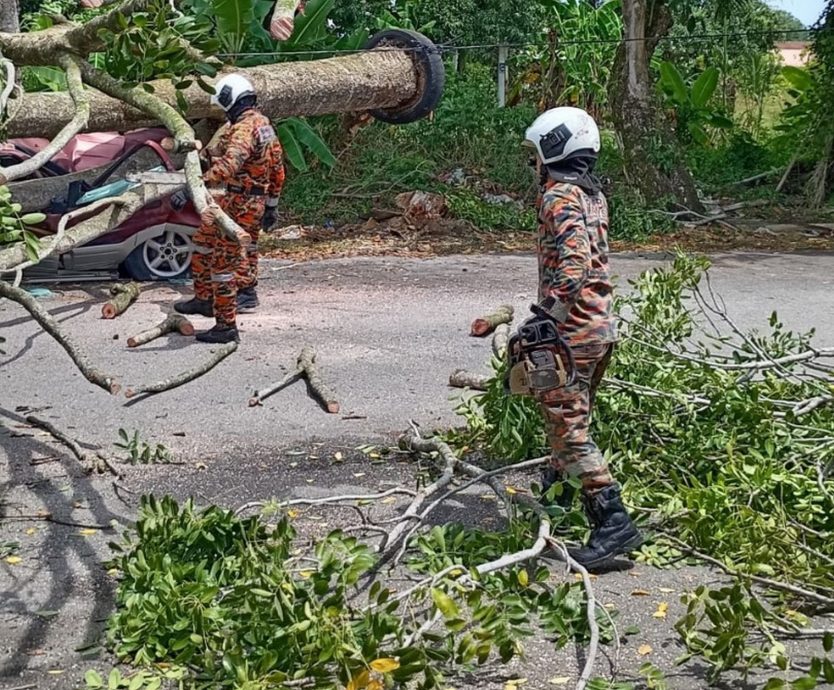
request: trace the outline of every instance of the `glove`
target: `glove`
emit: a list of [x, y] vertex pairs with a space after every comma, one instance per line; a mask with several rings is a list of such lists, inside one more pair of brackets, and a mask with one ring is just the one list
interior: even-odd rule
[[267, 200], [266, 207], [261, 223], [263, 232], [268, 232], [276, 225], [278, 218], [278, 209], [279, 197], [271, 197]]
[[186, 190], [181, 190], [176, 192], [171, 196], [170, 201], [170, 205], [173, 210], [177, 211], [181, 211], [185, 206], [189, 200], [188, 194]]

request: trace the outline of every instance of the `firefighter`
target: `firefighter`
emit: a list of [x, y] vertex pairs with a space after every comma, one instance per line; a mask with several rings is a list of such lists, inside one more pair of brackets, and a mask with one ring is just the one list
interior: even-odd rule
[[233, 219], [253, 240], [246, 250], [224, 234], [215, 219], [215, 208], [213, 203], [203, 215], [200, 228], [193, 238], [195, 249], [192, 260], [195, 295], [193, 299], [175, 304], [174, 309], [181, 314], [198, 314], [215, 318], [217, 324], [209, 331], [198, 333], [197, 340], [210, 343], [224, 343], [239, 340], [236, 318], [238, 308], [251, 309], [259, 305], [255, 287], [257, 280], [257, 242], [264, 221], [273, 222], [284, 178], [282, 151], [275, 131], [268, 118], [258, 110], [255, 89], [247, 78], [239, 74], [231, 74], [218, 81], [211, 102], [224, 110], [229, 124], [211, 149], [218, 155], [209, 157], [208, 169], [204, 175], [205, 184], [215, 203]]
[[[542, 182], [537, 204], [540, 224], [537, 249], [539, 273], [538, 312], [518, 330], [532, 346], [521, 365], [526, 368], [525, 379], [529, 386], [521, 392], [534, 396], [542, 407], [553, 460], [543, 479], [545, 497], [553, 498], [551, 487], [571, 476], [581, 480], [582, 502], [592, 530], [588, 544], [571, 555], [586, 568], [597, 567], [614, 556], [636, 549], [643, 540], [622, 504], [620, 487], [615, 481], [589, 430], [595, 393], [610, 360], [617, 335], [613, 304], [613, 290], [608, 261], [608, 205], [594, 170], [600, 149], [600, 133], [591, 115], [577, 108], [562, 107], [549, 110], [536, 119], [527, 131], [524, 144], [534, 150], [533, 163]], [[549, 333], [570, 352], [553, 349], [551, 341], [544, 336], [542, 349], [536, 353], [537, 334]], [[573, 383], [557, 375], [564, 367], [571, 359], [576, 376]], [[564, 508], [569, 504], [573, 493], [568, 486], [561, 499]]]

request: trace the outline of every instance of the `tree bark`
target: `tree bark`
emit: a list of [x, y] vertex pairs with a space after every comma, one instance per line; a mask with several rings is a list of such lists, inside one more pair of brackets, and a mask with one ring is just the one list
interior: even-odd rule
[[17, 0], [0, 0], [0, 32], [9, 33], [14, 33], [19, 32], [20, 28], [19, 23], [19, 9]]
[[[385, 50], [313, 61], [275, 64], [239, 70], [252, 81], [259, 94], [259, 103], [265, 114], [274, 119], [305, 115], [315, 115], [392, 108], [411, 100], [420, 86], [411, 56], [404, 51]], [[8, 126], [8, 136], [53, 138], [76, 114], [75, 104], [67, 93], [26, 93], [20, 111], [27, 117], [18, 116]], [[132, 106], [93, 90], [89, 90], [90, 116], [83, 131], [123, 131], [157, 125], [157, 121]], [[207, 119], [222, 120], [222, 112], [211, 106], [208, 95], [198, 85], [193, 85], [183, 93], [190, 106], [186, 116], [188, 120]], [[155, 95], [171, 107], [176, 107], [175, 90], [169, 81], [152, 82]]]
[[127, 342], [129, 348], [134, 348], [148, 343], [164, 335], [175, 332], [185, 336], [192, 336], [195, 332], [194, 326], [186, 317], [172, 312], [162, 323], [154, 327], [129, 338]]
[[609, 88], [613, 122], [622, 140], [626, 179], [642, 196], [648, 205], [664, 206], [674, 203], [699, 212], [703, 211], [692, 176], [683, 162], [684, 158], [671, 130], [654, 103], [650, 73], [650, 62], [659, 38], [666, 36], [672, 25], [671, 14], [665, 0], [623, 0], [624, 42], [619, 48], [612, 73]]
[[474, 337], [483, 337], [493, 332], [500, 324], [508, 324], [512, 321], [514, 314], [514, 308], [509, 305], [502, 305], [493, 312], [477, 319], [472, 322], [470, 335]]
[[105, 303], [102, 307], [102, 318], [110, 320], [114, 319], [126, 311], [133, 303], [139, 297], [140, 291], [139, 285], [135, 283], [130, 283], [126, 286], [118, 285], [114, 285], [110, 291], [113, 299]]

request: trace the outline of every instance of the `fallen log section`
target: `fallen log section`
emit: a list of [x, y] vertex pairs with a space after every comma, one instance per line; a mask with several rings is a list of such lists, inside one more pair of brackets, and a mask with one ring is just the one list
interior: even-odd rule
[[186, 317], [172, 312], [163, 322], [152, 328], [144, 331], [128, 339], [127, 343], [129, 348], [133, 348], [141, 346], [170, 333], [178, 333], [184, 336], [193, 336], [195, 332], [195, 328]]
[[140, 286], [136, 283], [130, 283], [126, 285], [116, 284], [110, 287], [110, 294], [114, 297], [102, 306], [102, 319], [112, 320], [123, 313], [138, 299], [140, 292]]
[[261, 406], [264, 400], [302, 378], [306, 378], [310, 388], [327, 412], [331, 414], [338, 414], [340, 410], [340, 405], [334, 393], [322, 379], [316, 363], [316, 354], [312, 347], [305, 345], [297, 359], [295, 369], [281, 380], [260, 391], [256, 391], [254, 395], [249, 401], [249, 407]]
[[501, 324], [508, 324], [512, 321], [514, 313], [514, 308], [509, 305], [502, 305], [493, 312], [477, 319], [472, 324], [470, 334], [474, 337], [483, 337], [490, 334]]

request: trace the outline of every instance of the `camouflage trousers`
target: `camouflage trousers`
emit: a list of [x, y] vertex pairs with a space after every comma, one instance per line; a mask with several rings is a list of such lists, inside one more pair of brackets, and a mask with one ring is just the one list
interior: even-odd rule
[[217, 223], [202, 224], [192, 239], [195, 248], [191, 265], [196, 299], [212, 300], [215, 319], [219, 325], [231, 326], [236, 324], [237, 290], [252, 286], [257, 279], [257, 239], [260, 233], [260, 227], [265, 208], [265, 198], [231, 194], [220, 197], [219, 206], [252, 237], [252, 244], [244, 249], [233, 240], [227, 237]]
[[577, 380], [573, 385], [543, 393], [538, 398], [544, 415], [548, 439], [552, 450], [552, 464], [559, 471], [581, 479], [584, 490], [596, 491], [614, 482], [601, 452], [591, 437], [589, 429], [595, 393], [613, 354], [613, 344], [577, 346], [572, 348], [577, 368]]

